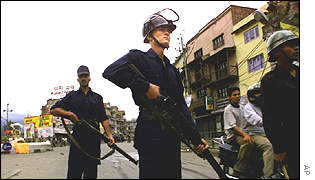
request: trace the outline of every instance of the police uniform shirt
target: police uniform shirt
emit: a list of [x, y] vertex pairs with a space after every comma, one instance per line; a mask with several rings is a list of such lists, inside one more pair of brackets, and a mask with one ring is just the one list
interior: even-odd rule
[[[196, 128], [196, 126], [189, 112], [183, 96], [183, 85], [178, 71], [170, 62], [165, 55], [163, 59], [165, 63], [166, 67], [164, 67], [161, 58], [150, 48], [146, 53], [138, 50], [132, 50], [106, 68], [102, 76], [122, 88], [130, 87], [134, 101], [138, 105], [140, 110], [135, 133], [135, 148], [155, 148], [157, 147], [162, 148], [162, 144], [180, 144], [178, 140], [170, 134], [167, 135], [161, 131], [161, 129], [159, 121], [151, 121], [143, 117], [145, 107], [139, 96], [145, 96], [145, 92], [147, 92], [150, 83], [154, 84], [160, 87], [160, 92], [164, 92], [174, 99], [177, 103], [181, 105], [182, 112], [191, 120], [192, 125]], [[134, 71], [128, 67], [128, 64], [134, 64], [146, 78], [146, 80], [142, 78]], [[170, 146], [174, 148], [174, 145]]]
[[299, 147], [300, 127], [300, 112], [299, 114], [300, 104], [299, 89], [300, 85], [299, 83], [300, 73], [299, 68], [293, 64], [293, 67], [296, 71], [296, 78], [292, 77], [287, 71], [283, 70], [280, 66], [276, 66], [274, 70], [269, 72], [262, 78], [261, 82], [261, 86], [264, 99], [262, 110], [263, 115], [264, 129], [267, 137], [273, 145], [274, 151], [275, 153], [279, 153], [283, 152], [287, 149], [292, 149], [292, 147]]
[[[99, 122], [104, 122], [102, 121], [109, 119], [106, 115], [102, 96], [94, 92], [90, 88], [86, 95], [80, 88], [76, 91], [71, 91], [63, 98], [51, 107], [51, 109], [57, 108], [61, 108], [67, 111], [71, 111], [77, 115], [79, 119], [84, 119], [97, 129], [99, 129]], [[73, 129], [73, 136], [78, 142], [82, 147], [87, 152], [94, 156], [99, 157], [100, 153], [100, 135], [89, 129], [84, 123], [79, 126], [75, 125]], [[79, 151], [72, 142], [70, 152], [75, 151], [77, 154]], [[87, 158], [82, 154], [84, 153], [80, 153], [83, 158]]]

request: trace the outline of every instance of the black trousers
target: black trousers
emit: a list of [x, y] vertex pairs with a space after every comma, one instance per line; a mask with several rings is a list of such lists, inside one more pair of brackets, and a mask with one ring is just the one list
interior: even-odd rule
[[178, 152], [170, 152], [156, 151], [152, 152], [144, 151], [138, 151], [139, 157], [139, 178], [141, 179], [156, 178], [162, 179], [160, 178], [175, 179], [180, 179], [182, 178], [181, 171], [181, 167], [180, 150], [178, 154]]
[[67, 179], [82, 179], [82, 174], [84, 179], [96, 179], [97, 177], [97, 169], [98, 161], [96, 160], [91, 159], [78, 150], [74, 145], [75, 144], [71, 144], [68, 161], [68, 166]]
[[75, 161], [68, 161], [68, 168], [67, 179], [82, 179], [82, 175], [83, 175], [83, 179], [96, 179], [97, 177], [97, 164], [93, 164], [86, 166], [88, 165], [73, 163]]

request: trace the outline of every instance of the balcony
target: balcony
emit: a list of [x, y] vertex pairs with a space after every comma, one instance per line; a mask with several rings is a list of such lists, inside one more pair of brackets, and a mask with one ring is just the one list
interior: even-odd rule
[[225, 108], [230, 102], [229, 103], [229, 98], [227, 97], [225, 98], [221, 98], [216, 100], [216, 108], [218, 109]]
[[237, 81], [238, 77], [238, 70], [237, 66], [231, 66], [228, 68], [224, 68], [214, 72], [212, 72], [212, 77], [215, 77], [215, 79], [213, 78], [210, 82], [209, 80], [207, 84], [206, 82], [206, 86], [214, 86], [223, 81], [228, 82], [233, 82]]

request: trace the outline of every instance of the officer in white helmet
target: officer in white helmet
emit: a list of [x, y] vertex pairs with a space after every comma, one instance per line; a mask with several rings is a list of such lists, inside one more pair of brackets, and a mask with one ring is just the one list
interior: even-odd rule
[[[178, 16], [176, 12], [168, 8], [149, 16], [144, 23], [142, 31], [143, 39], [144, 43], [149, 43], [151, 47], [147, 52], [136, 50], [131, 50], [126, 54], [114, 62], [104, 70], [103, 77], [107, 79], [122, 88], [130, 87], [135, 104], [139, 106], [139, 115], [137, 119], [137, 125], [135, 130], [134, 143], [134, 147], [138, 150], [139, 158], [139, 179], [156, 178], [181, 179], [182, 175], [181, 170], [181, 142], [175, 133], [164, 128], [159, 118], [154, 114], [141, 97], [145, 97], [150, 101], [154, 101], [160, 98], [160, 92], [164, 92], [170, 95], [180, 106], [182, 111], [190, 121], [189, 123], [194, 131], [193, 135], [189, 137], [197, 151], [202, 152], [209, 147], [208, 143], [201, 137], [196, 125], [190, 114], [183, 95], [183, 87], [180, 75], [176, 68], [171, 64], [169, 59], [164, 54], [164, 50], [169, 47], [170, 39], [170, 35], [177, 27], [172, 23], [178, 20], [170, 20], [163, 16], [161, 12], [165, 10], [171, 10]], [[142, 78], [138, 73], [130, 69], [128, 64], [134, 64], [138, 69], [146, 78]], [[181, 119], [173, 120], [180, 123]]]

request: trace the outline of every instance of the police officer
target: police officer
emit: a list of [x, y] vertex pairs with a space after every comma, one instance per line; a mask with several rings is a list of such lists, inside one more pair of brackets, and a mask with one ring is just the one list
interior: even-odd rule
[[[90, 81], [90, 73], [88, 67], [82, 65], [77, 69], [78, 81], [80, 85], [79, 90], [70, 92], [63, 98], [51, 107], [51, 113], [55, 116], [67, 117], [69, 119], [75, 124], [72, 135], [87, 153], [95, 157], [100, 157], [100, 148], [101, 136], [88, 128], [84, 123], [79, 125], [80, 119], [86, 119], [93, 126], [98, 129], [101, 122], [105, 130], [106, 134], [110, 140], [108, 144], [109, 146], [113, 144], [114, 140], [111, 133], [108, 121], [108, 117], [106, 116], [102, 96], [92, 91], [88, 85]], [[91, 159], [79, 150], [71, 140], [71, 142], [68, 163], [68, 169], [67, 178], [70, 179], [77, 178], [81, 179], [83, 174], [83, 179], [90, 178], [97, 179], [97, 165], [100, 164], [100, 160]]]
[[[149, 43], [151, 47], [146, 53], [139, 50], [131, 50], [125, 55], [106, 68], [102, 76], [122, 88], [130, 87], [135, 104], [139, 106], [139, 114], [135, 131], [134, 146], [138, 151], [139, 157], [139, 178], [181, 178], [181, 162], [180, 141], [174, 132], [162, 130], [160, 120], [154, 117], [149, 109], [145, 106], [140, 97], [146, 96], [151, 101], [158, 99], [161, 91], [165, 92], [179, 104], [181, 105], [181, 109], [190, 120], [195, 132], [195, 136], [191, 137], [197, 151], [201, 152], [209, 147], [206, 141], [200, 138], [200, 135], [192, 118], [189, 112], [183, 96], [183, 88], [181, 78], [176, 68], [171, 64], [169, 60], [164, 54], [164, 49], [169, 47], [170, 35], [176, 28], [172, 21], [166, 19], [158, 13], [155, 13], [146, 20], [143, 27], [143, 35], [145, 43]], [[142, 72], [147, 80], [143, 79], [134, 71], [127, 66], [132, 63]], [[180, 121], [178, 118], [176, 121]]]
[[281, 30], [273, 33], [269, 38], [267, 42], [267, 48], [269, 57], [268, 62], [278, 62], [274, 70], [267, 73], [261, 80], [261, 85], [263, 96], [263, 105], [262, 109], [265, 133], [273, 146], [276, 161], [280, 162], [280, 164], [287, 164], [289, 176], [291, 178], [299, 178], [299, 150], [300, 146], [299, 142], [300, 132], [300, 126], [299, 111], [300, 107], [299, 100], [299, 67], [295, 65], [298, 60], [299, 51], [298, 53], [299, 38], [292, 32], [287, 30]]

